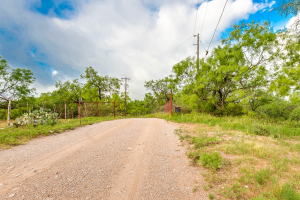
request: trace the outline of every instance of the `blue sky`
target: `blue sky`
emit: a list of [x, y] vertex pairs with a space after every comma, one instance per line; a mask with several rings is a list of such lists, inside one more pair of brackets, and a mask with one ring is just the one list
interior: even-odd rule
[[[192, 39], [177, 48], [174, 54], [166, 57], [161, 62], [157, 61], [184, 41], [192, 36], [196, 14], [197, 0], [109, 0], [98, 1], [94, 0], [4, 0], [0, 6], [0, 55], [7, 60], [11, 67], [18, 67], [31, 69], [37, 79], [35, 85], [39, 93], [53, 90], [55, 81], [79, 78], [80, 74], [84, 71], [84, 67], [92, 66], [98, 70], [101, 75], [107, 74], [119, 78], [127, 76], [132, 78], [132, 90], [142, 94], [146, 92], [143, 86], [144, 80], [161, 78], [169, 73], [173, 65], [186, 57], [195, 55], [195, 47], [190, 47], [193, 42]], [[275, 30], [283, 28], [293, 16], [281, 17], [275, 12], [268, 12], [273, 1], [229, 0], [229, 2], [213, 42], [213, 46], [219, 44], [220, 38], [227, 36], [231, 29], [232, 24], [244, 20], [248, 21], [257, 20], [270, 20]], [[200, 32], [204, 20], [204, 30], [201, 39], [207, 47], [224, 4], [226, 0], [211, 0], [208, 4], [206, 20], [204, 18], [204, 3], [199, 5], [197, 16], [196, 32]], [[205, 50], [200, 48], [200, 55], [204, 54]], [[146, 67], [153, 62], [158, 63]]]

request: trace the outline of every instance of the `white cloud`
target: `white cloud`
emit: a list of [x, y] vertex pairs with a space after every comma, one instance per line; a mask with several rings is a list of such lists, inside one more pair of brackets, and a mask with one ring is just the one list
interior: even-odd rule
[[52, 74], [53, 76], [58, 74], [58, 72], [59, 71], [55, 70], [51, 72], [53, 73]]
[[[143, 95], [146, 91], [143, 86], [145, 80], [162, 78], [170, 73], [172, 66], [188, 56], [195, 56], [196, 47], [190, 47], [193, 43], [192, 39], [178, 48], [179, 51], [159, 62], [149, 66], [149, 64], [157, 61], [168, 52], [193, 35], [196, 12], [195, 5], [199, 0], [130, 0], [78, 1], [79, 8], [76, 15], [69, 20], [48, 17], [32, 12], [27, 8], [31, 1], [25, 0], [1, 1], [0, 16], [0, 25], [9, 26], [10, 21], [16, 23], [24, 28], [24, 33], [18, 37], [24, 41], [24, 45], [31, 43], [35, 44], [39, 50], [46, 54], [48, 58], [48, 64], [54, 68], [53, 75], [64, 74], [64, 79], [80, 78], [70, 75], [71, 71], [84, 72], [84, 67], [93, 66], [102, 75], [106, 74], [116, 77], [130, 77], [130, 90]], [[271, 6], [273, 2], [269, 3], [254, 3], [250, 0], [229, 0], [213, 41], [212, 46], [218, 44], [220, 34], [238, 20], [247, 19], [250, 14]], [[208, 7], [201, 37], [202, 44], [207, 48], [226, 0], [213, 0], [208, 2]], [[199, 8], [197, 20], [196, 33], [201, 31], [206, 4], [204, 3]], [[205, 50], [200, 46], [200, 56], [205, 55]], [[157, 9], [152, 10], [146, 6], [150, 6]], [[43, 88], [43, 84], [37, 86]], [[39, 76], [36, 81], [39, 82]]]

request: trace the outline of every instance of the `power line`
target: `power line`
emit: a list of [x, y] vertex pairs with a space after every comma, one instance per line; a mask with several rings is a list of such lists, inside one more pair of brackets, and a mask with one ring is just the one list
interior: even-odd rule
[[229, 0], [226, 0], [224, 7], [218, 22], [213, 35], [208, 48], [206, 52], [206, 56], [207, 55], [212, 41], [213, 39], [218, 26], [223, 14], [228, 1]]
[[140, 96], [145, 96], [140, 94], [139, 94], [132, 91], [128, 89], [128, 91]]
[[[181, 46], [191, 39], [193, 37], [191, 37], [189, 38], [182, 43], [176, 47], [174, 48], [166, 54], [159, 59], [159, 60], [152, 63], [148, 65], [147, 65], [143, 67], [148, 67], [152, 65], [165, 59], [165, 57], [168, 57], [174, 54], [168, 55], [169, 54], [175, 50], [179, 47]], [[177, 53], [176, 51], [175, 53]]]
[[199, 2], [201, 0], [198, 0], [197, 7], [196, 15], [195, 22], [193, 35], [195, 35], [195, 31], [196, 27], [197, 19], [198, 8]]
[[201, 38], [204, 24], [207, 11], [208, 4], [208, 0], [206, 2], [206, 7], [203, 21], [200, 33], [200, 40]]

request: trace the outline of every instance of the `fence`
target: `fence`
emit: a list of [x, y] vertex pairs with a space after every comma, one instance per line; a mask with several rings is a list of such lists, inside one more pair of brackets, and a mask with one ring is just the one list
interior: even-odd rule
[[[78, 104], [74, 103], [70, 104], [63, 103], [57, 104], [46, 104], [42, 103], [38, 104], [29, 104], [25, 102], [19, 104], [15, 104], [13, 110], [10, 101], [8, 101], [7, 109], [0, 109], [0, 118], [7, 120], [7, 125], [10, 126], [10, 122], [18, 117], [22, 116], [25, 113], [31, 112], [34, 110], [38, 110], [42, 108], [44, 110], [49, 109], [53, 112], [59, 113], [57, 119], [76, 119], [79, 115], [79, 109]], [[81, 111], [82, 117], [95, 117], [114, 116], [119, 115], [119, 100], [114, 102], [82, 102], [82, 109]], [[1, 124], [6, 122], [2, 121]]]
[[171, 117], [172, 115], [173, 107], [175, 108], [175, 112], [178, 112], [179, 109], [180, 113], [182, 111], [189, 113], [191, 112], [185, 110], [180, 107], [177, 107], [173, 105], [173, 99], [172, 90], [171, 92], [171, 101], [170, 101], [165, 104], [164, 103], [163, 109], [164, 107], [164, 112], [166, 113], [170, 113]]

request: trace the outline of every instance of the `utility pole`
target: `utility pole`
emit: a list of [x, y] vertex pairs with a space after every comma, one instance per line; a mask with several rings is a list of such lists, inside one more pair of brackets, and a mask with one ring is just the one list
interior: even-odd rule
[[127, 81], [128, 80], [129, 82], [130, 78], [124, 77], [126, 78], [120, 78], [125, 80], [125, 118], [126, 116], [126, 90], [128, 86]]
[[[196, 35], [193, 36], [196, 37], [197, 35], [197, 54], [196, 52], [197, 56], [197, 65], [199, 62], [199, 41], [200, 43], [199, 38], [199, 33]], [[196, 45], [195, 43], [194, 45]]]

